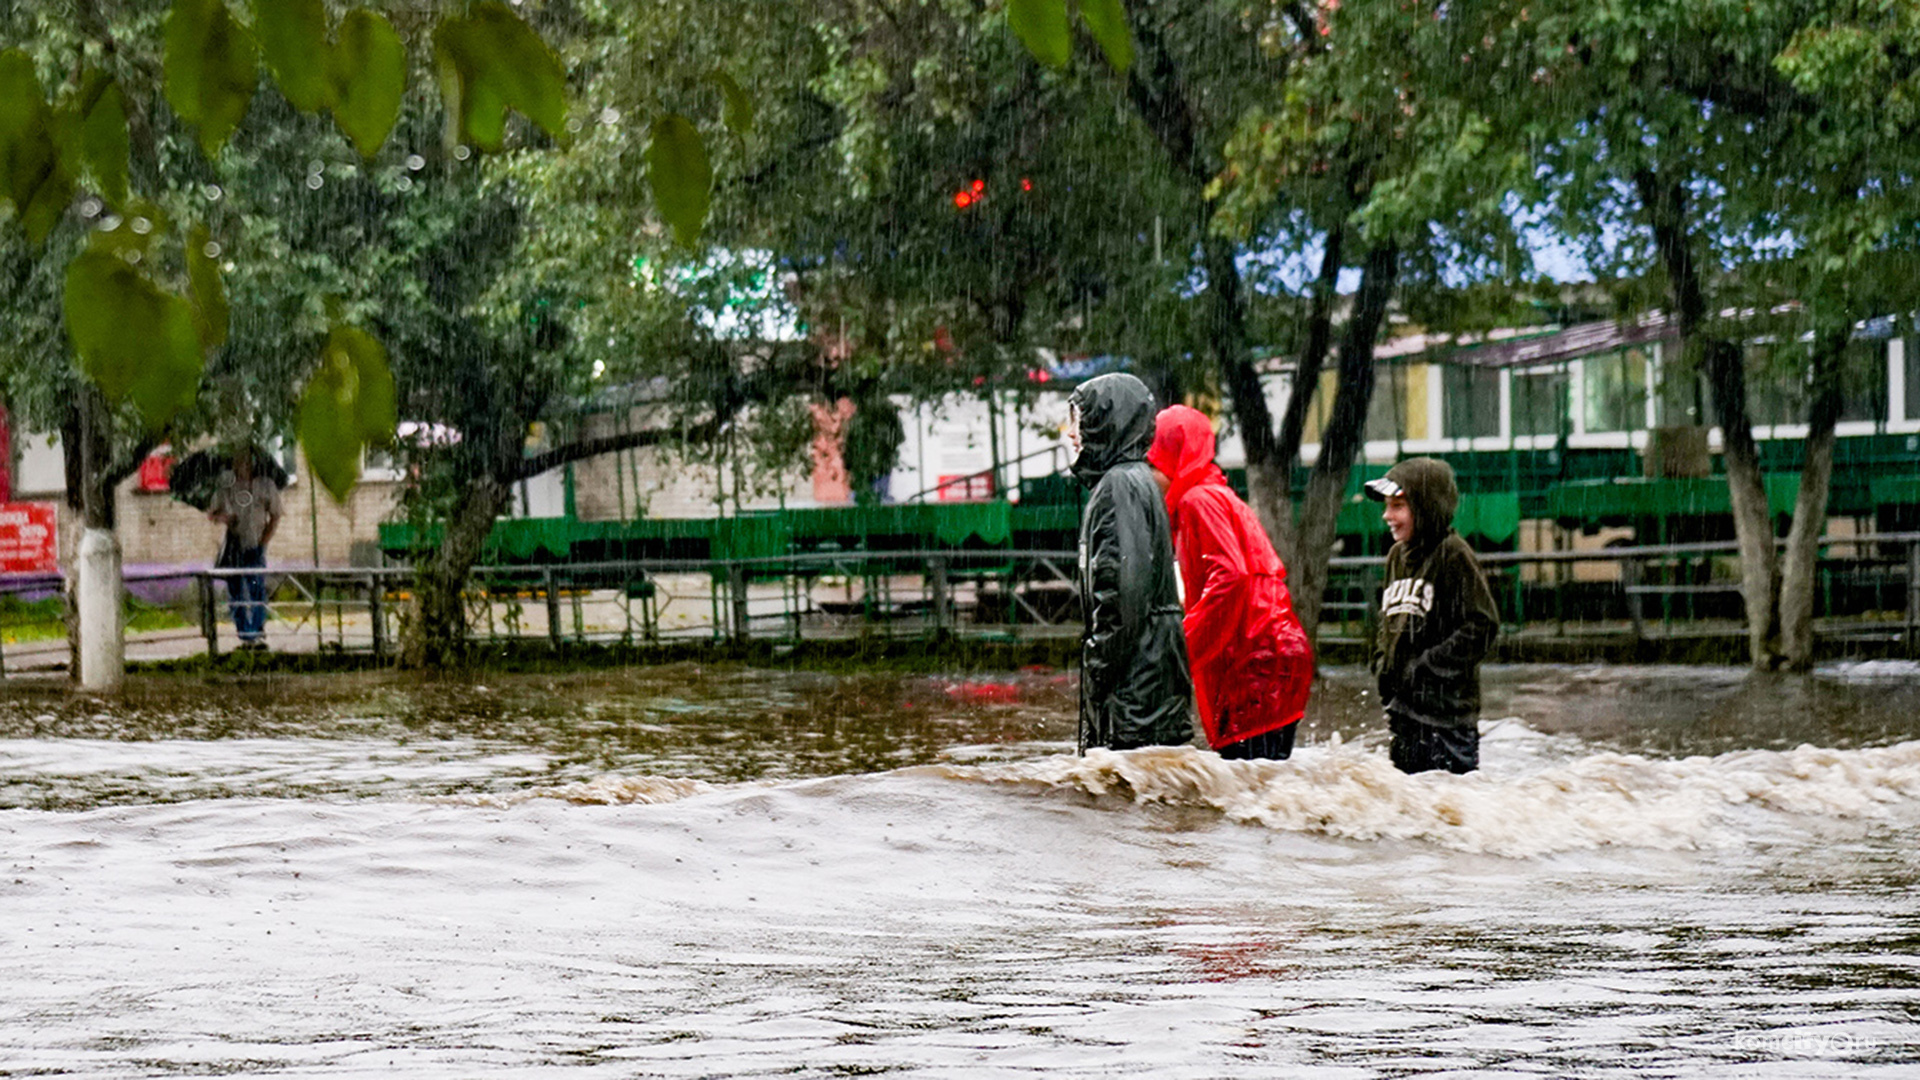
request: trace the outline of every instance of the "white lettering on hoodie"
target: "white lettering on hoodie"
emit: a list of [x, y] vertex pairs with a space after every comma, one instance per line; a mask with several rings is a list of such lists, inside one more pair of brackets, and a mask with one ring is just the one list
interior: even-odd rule
[[1404, 615], [1424, 617], [1429, 614], [1433, 605], [1435, 594], [1434, 586], [1423, 578], [1412, 577], [1399, 579], [1389, 584], [1383, 594], [1383, 617], [1391, 617]]

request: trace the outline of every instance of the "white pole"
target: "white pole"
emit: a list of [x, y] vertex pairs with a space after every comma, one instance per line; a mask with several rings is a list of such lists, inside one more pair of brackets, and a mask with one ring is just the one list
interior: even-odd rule
[[121, 548], [113, 530], [90, 528], [85, 531], [79, 545], [77, 559], [77, 582], [80, 647], [80, 688], [94, 692], [112, 692], [120, 689], [124, 676], [124, 657]]

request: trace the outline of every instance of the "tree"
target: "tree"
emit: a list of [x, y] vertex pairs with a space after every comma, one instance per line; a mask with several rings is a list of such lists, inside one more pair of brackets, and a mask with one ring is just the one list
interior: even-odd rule
[[[1250, 496], [1290, 568], [1297, 610], [1310, 637], [1316, 635], [1339, 512], [1361, 449], [1374, 383], [1373, 355], [1390, 303], [1405, 289], [1440, 284], [1443, 269], [1467, 276], [1507, 273], [1497, 254], [1516, 252], [1501, 206], [1514, 162], [1484, 154], [1490, 125], [1484, 115], [1448, 91], [1460, 78], [1460, 52], [1474, 48], [1450, 15], [1413, 4], [1324, 7], [1279, 2], [1245, 12], [1228, 5], [1128, 1], [1141, 58], [1129, 78], [1129, 98], [1181, 173], [1201, 190], [1209, 303], [1206, 333], [1247, 451]], [[1238, 244], [1271, 240], [1278, 230], [1317, 239], [1321, 257], [1299, 320], [1291, 395], [1276, 428], [1247, 345], [1244, 291], [1236, 263]], [[1340, 330], [1334, 400], [1297, 519], [1290, 483], [1312, 400], [1335, 340], [1335, 288], [1343, 268], [1360, 269], [1359, 287]], [[1243, 73], [1239, 95], [1203, 92], [1201, 50], [1238, 32], [1239, 48], [1265, 57], [1265, 80]]]
[[[208, 355], [227, 346], [230, 312], [220, 272], [223, 238], [190, 223], [203, 218], [200, 197], [216, 203], [226, 192], [215, 180], [222, 152], [253, 106], [262, 58], [287, 104], [305, 114], [325, 110], [368, 168], [375, 168], [405, 94], [409, 36], [434, 60], [445, 99], [449, 147], [499, 150], [512, 139], [507, 110], [525, 114], [552, 139], [564, 140], [565, 88], [557, 60], [510, 7], [490, 1], [400, 12], [400, 29], [378, 12], [356, 8], [334, 23], [320, 0], [258, 3], [239, 20], [222, 0], [127, 1], [82, 0], [74, 20], [54, 5], [10, 5], [5, 13], [7, 36], [33, 47], [0, 52], [0, 157], [18, 233], [7, 237], [14, 278], [43, 286], [23, 293], [15, 310], [36, 333], [10, 379], [20, 400], [67, 400], [70, 491], [78, 493], [90, 535], [82, 551], [106, 551], [106, 579], [87, 585], [94, 563], [82, 560], [82, 640], [119, 639], [117, 626], [84, 624], [89, 591], [118, 600], [118, 561], [111, 535], [113, 483], [155, 440], [193, 430]], [[338, 303], [325, 305], [333, 322], [301, 397], [298, 423], [309, 461], [337, 496], [354, 481], [362, 448], [391, 435], [394, 399], [383, 352], [371, 337], [337, 319]], [[43, 260], [64, 268], [58, 329], [45, 316], [50, 293]], [[65, 365], [51, 363], [71, 346], [86, 381], [62, 396]], [[105, 688], [118, 683], [119, 658], [115, 649], [94, 679], [83, 662], [82, 681]], [[138, 419], [129, 455], [112, 461], [116, 434], [129, 419]], [[326, 186], [322, 161], [306, 181], [314, 189]], [[49, 102], [42, 88], [49, 75], [58, 88]]]
[[[1914, 307], [1911, 269], [1918, 212], [1910, 169], [1915, 128], [1911, 111], [1899, 108], [1901, 42], [1912, 39], [1911, 20], [1872, 4], [1836, 3], [1651, 3], [1632, 6], [1490, 4], [1481, 14], [1490, 31], [1509, 34], [1514, 68], [1534, 72], [1527, 100], [1533, 130], [1545, 135], [1545, 193], [1560, 208], [1563, 231], [1588, 238], [1597, 260], [1654, 275], [1679, 321], [1686, 373], [1704, 374], [1722, 443], [1736, 531], [1752, 664], [1759, 668], [1810, 665], [1814, 574], [1826, 508], [1848, 342], [1861, 319]], [[1784, 559], [1779, 554], [1753, 430], [1749, 388], [1757, 379], [1804, 386], [1809, 407], [1807, 451]], [[1784, 343], [1763, 351], [1749, 346], [1760, 339]]]
[[[714, 25], [646, 7], [621, 9], [618, 35], [596, 39], [585, 97], [607, 118], [567, 160], [551, 162], [529, 190], [584, 211], [535, 237], [528, 271], [556, 281], [580, 267], [640, 253], [650, 281], [703, 279], [752, 255], [782, 286], [809, 342], [735, 350], [737, 379], [824, 404], [845, 399], [858, 405], [849, 435], [851, 464], [877, 476], [891, 468], [893, 397], [934, 400], [953, 392], [999, 397], [1028, 392], [1040, 349], [1128, 350], [1164, 371], [1183, 363], [1192, 346], [1181, 319], [1178, 286], [1190, 268], [1176, 193], [1160, 169], [1139, 167], [1139, 127], [1073, 78], [1038, 70], [1007, 32], [1003, 14], [972, 2], [901, 5], [849, 0], [824, 7], [755, 6]], [[646, 126], [665, 113], [693, 116], [713, 147], [715, 214], [702, 246], [690, 249], [626, 194]], [[607, 376], [715, 386], [717, 374], [695, 349], [629, 346], [635, 328], [659, 325], [645, 309], [651, 290], [609, 272], [580, 313], [582, 338], [610, 341]], [[639, 77], [640, 64], [621, 43], [656, 39], [658, 17], [674, 20], [675, 78]], [[751, 125], [728, 124], [727, 81], [746, 88], [756, 109]], [[1151, 260], [1154, 217], [1176, 222], [1164, 265]]]

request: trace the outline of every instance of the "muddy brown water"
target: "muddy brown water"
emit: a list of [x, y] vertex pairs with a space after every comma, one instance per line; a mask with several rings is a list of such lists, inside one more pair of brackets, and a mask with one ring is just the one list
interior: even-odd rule
[[1480, 775], [1402, 777], [1385, 764], [1382, 727], [1363, 672], [1334, 669], [1319, 689], [1294, 761], [1232, 764], [1193, 748], [1072, 756], [1073, 679], [1053, 670], [961, 675], [830, 674], [702, 665], [425, 681], [380, 675], [217, 681], [145, 677], [112, 702], [25, 682], [0, 689], [0, 1075], [397, 1077], [566, 1075], [1261, 1076], [1549, 1075], [1906, 1076], [1920, 1051], [1920, 665], [1872, 662], [1788, 679], [1717, 668], [1489, 668]]

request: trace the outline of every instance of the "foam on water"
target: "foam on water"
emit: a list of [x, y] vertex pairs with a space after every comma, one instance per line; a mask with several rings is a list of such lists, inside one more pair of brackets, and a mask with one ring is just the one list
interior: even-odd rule
[[[1680, 850], [1742, 842], [1756, 833], [1739, 827], [1752, 812], [1849, 820], [1892, 820], [1920, 809], [1920, 740], [1881, 748], [1833, 749], [1805, 745], [1789, 751], [1750, 750], [1709, 757], [1662, 759], [1606, 751], [1540, 765], [1543, 755], [1521, 754], [1524, 771], [1491, 770], [1460, 777], [1443, 774], [1403, 775], [1379, 752], [1344, 743], [1305, 748], [1285, 762], [1236, 762], [1190, 748], [1105, 751], [1006, 764], [932, 766], [930, 770], [951, 780], [1125, 799], [1130, 804], [1212, 809], [1235, 822], [1355, 840], [1416, 840], [1462, 851], [1520, 857], [1609, 846]], [[1524, 730], [1501, 741], [1512, 743], [1549, 739]]]
[[518, 792], [445, 797], [439, 801], [503, 808], [542, 799], [562, 801], [579, 805], [656, 805], [674, 802], [714, 791], [717, 785], [693, 779], [639, 775], [607, 775], [576, 783], [532, 788]]

